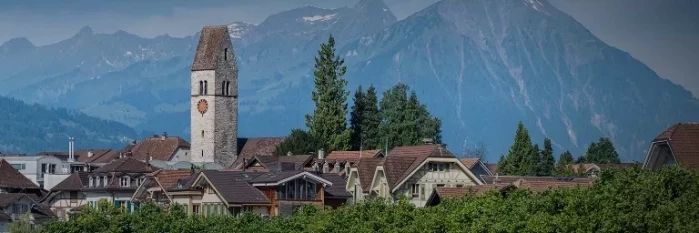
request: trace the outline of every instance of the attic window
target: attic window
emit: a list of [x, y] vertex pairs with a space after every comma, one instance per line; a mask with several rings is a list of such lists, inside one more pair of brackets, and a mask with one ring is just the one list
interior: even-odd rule
[[120, 183], [121, 187], [130, 187], [130, 180], [128, 176], [123, 176], [122, 178], [121, 176]]

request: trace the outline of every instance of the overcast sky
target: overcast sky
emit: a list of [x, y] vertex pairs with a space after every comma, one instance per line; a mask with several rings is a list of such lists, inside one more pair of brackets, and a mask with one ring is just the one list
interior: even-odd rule
[[[225, 24], [235, 21], [245, 21], [251, 23], [259, 23], [271, 14], [305, 5], [312, 5], [327, 8], [333, 8], [353, 5], [358, 0], [147, 0], [96, 1], [92, 0], [67, 0], [63, 1], [45, 0], [5, 0], [0, 3], [0, 43], [15, 37], [26, 37], [36, 45], [43, 45], [55, 42], [72, 36], [83, 26], [90, 25], [94, 31], [111, 33], [117, 30], [123, 30], [146, 37], [168, 34], [172, 36], [185, 36], [193, 34], [206, 24]], [[553, 5], [573, 16], [601, 39], [611, 45], [626, 51], [652, 68], [661, 76], [683, 86], [699, 97], [699, 78], [696, 74], [699, 69], [699, 1], [686, 0], [549, 0]], [[399, 19], [403, 18], [437, 1], [438, 0], [384, 0]]]

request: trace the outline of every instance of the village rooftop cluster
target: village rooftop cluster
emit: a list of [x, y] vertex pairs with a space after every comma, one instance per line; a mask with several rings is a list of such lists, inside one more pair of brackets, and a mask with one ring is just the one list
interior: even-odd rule
[[381, 150], [333, 151], [327, 153], [321, 149], [304, 155], [289, 154], [282, 156], [274, 155], [275, 149], [286, 138], [239, 138], [237, 134], [238, 120], [237, 69], [228, 30], [222, 26], [208, 26], [203, 29], [191, 69], [191, 143], [180, 137], [161, 134], [131, 143], [122, 149], [75, 149], [76, 142], [71, 138], [67, 152], [42, 152], [35, 155], [0, 155], [0, 232], [7, 230], [8, 224], [29, 213], [33, 224], [41, 224], [54, 219], [66, 220], [101, 201], [106, 201], [126, 212], [133, 212], [146, 202], [154, 203], [164, 208], [177, 204], [182, 206], [188, 215], [237, 215], [248, 212], [263, 216], [285, 216], [306, 205], [333, 208], [378, 198], [391, 202], [404, 199], [418, 207], [435, 205], [444, 199], [480, 194], [494, 190], [503, 192], [512, 189], [527, 189], [537, 192], [553, 189], [590, 186], [602, 170], [612, 168], [640, 167], [653, 170], [670, 165], [678, 165], [692, 170], [699, 167], [699, 124], [680, 123], [659, 134], [657, 138], [650, 140], [649, 151], [643, 164], [605, 164], [583, 163], [569, 165], [581, 177], [552, 177], [504, 176], [499, 174], [494, 164], [487, 164], [479, 158], [459, 158], [443, 145], [426, 140], [424, 145], [402, 146]]

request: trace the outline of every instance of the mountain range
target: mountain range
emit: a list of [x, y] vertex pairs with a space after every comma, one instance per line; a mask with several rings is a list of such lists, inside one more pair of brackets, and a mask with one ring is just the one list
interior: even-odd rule
[[[399, 21], [381, 0], [363, 0], [351, 7], [326, 9], [308, 6], [274, 14], [257, 25], [241, 22], [229, 24], [239, 68], [240, 134], [244, 136], [283, 136], [292, 128], [304, 127], [304, 115], [312, 111], [311, 91], [313, 87], [312, 69], [317, 48], [331, 34], [336, 38], [338, 53], [346, 59], [350, 92], [358, 86], [375, 85], [380, 92], [400, 82], [408, 84], [428, 107], [443, 123], [443, 138], [453, 152], [460, 153], [467, 147], [478, 144], [486, 145], [489, 160], [493, 161], [507, 150], [512, 141], [517, 122], [524, 122], [536, 143], [551, 138], [557, 151], [569, 150], [576, 154], [582, 154], [589, 143], [600, 137], [611, 137], [624, 160], [642, 160], [649, 141], [664, 128], [677, 121], [691, 121], [699, 117], [699, 102], [687, 90], [664, 79], [627, 53], [604, 43], [573, 18], [542, 0], [442, 0]], [[109, 34], [96, 33], [86, 26], [73, 37], [50, 45], [36, 46], [21, 37], [0, 45], [0, 93], [32, 103], [78, 110], [88, 115], [120, 122], [140, 131], [162, 132], [189, 137], [189, 71], [198, 35], [181, 38], [165, 36], [146, 38], [120, 31]]]

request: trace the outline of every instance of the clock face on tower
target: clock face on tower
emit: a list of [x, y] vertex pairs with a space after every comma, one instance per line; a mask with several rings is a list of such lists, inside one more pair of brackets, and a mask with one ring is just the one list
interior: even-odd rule
[[208, 109], [208, 102], [204, 99], [200, 99], [197, 105], [197, 110], [202, 114], [206, 113], [206, 112]]

